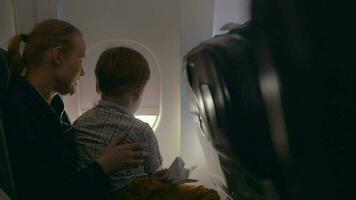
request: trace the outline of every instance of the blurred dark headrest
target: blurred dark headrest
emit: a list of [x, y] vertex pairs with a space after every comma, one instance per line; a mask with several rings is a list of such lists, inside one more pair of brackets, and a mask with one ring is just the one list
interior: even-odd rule
[[6, 51], [5, 51], [2, 49], [0, 49], [0, 99], [3, 99], [3, 95], [4, 95], [8, 85], [9, 79], [8, 63], [6, 57]]
[[252, 30], [251, 22], [249, 21], [241, 25], [237, 28], [231, 29], [228, 34], [236, 34], [242, 36], [247, 39], [250, 39], [252, 36], [253, 35]]

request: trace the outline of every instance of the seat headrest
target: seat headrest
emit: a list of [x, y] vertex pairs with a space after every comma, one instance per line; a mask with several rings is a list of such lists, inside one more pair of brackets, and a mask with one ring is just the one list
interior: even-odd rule
[[8, 85], [9, 79], [9, 75], [8, 64], [6, 56], [6, 51], [0, 48], [0, 99], [3, 99], [3, 97], [6, 91]]

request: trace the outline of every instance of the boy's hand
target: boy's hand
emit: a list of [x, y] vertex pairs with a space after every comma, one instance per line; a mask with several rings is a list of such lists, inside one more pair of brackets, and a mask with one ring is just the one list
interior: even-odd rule
[[156, 173], [151, 174], [152, 177], [160, 177], [164, 176], [167, 170], [166, 168], [161, 170], [154, 172]]
[[161, 170], [160, 170], [150, 175], [150, 179], [151, 177], [152, 179], [164, 182], [170, 182], [170, 181], [166, 176], [167, 169], [166, 168]]

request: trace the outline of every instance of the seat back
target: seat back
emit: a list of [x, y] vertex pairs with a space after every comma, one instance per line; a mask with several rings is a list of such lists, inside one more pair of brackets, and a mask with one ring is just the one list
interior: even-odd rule
[[[277, 168], [275, 156], [270, 139], [270, 135], [268, 123], [259, 86], [256, 55], [251, 43], [243, 37], [237, 34], [230, 34], [217, 37], [202, 43], [186, 55], [186, 67], [189, 84], [194, 94], [194, 98], [203, 122], [206, 128], [205, 131], [213, 145], [218, 152], [221, 165], [230, 191], [235, 199], [270, 199], [277, 198], [272, 185], [282, 185], [276, 172]], [[276, 183], [270, 184], [273, 179]]]
[[5, 94], [6, 94], [6, 89], [9, 81], [9, 77], [8, 66], [6, 58], [6, 53], [4, 50], [0, 49], [0, 164], [0, 188], [4, 191], [10, 196], [13, 197], [15, 189], [13, 180], [12, 176], [11, 167], [9, 159], [8, 151], [6, 143], [6, 139], [3, 127], [3, 125], [2, 121], [3, 117], [1, 108]]
[[4, 50], [0, 48], [0, 84], [0, 99], [3, 99], [4, 95], [5, 95], [9, 80], [8, 63], [7, 64], [6, 54], [5, 50]]
[[[356, 129], [356, 101], [355, 88], [356, 84], [354, 50], [355, 38], [355, 31], [349, 27], [354, 21], [356, 15], [350, 2], [331, 3], [331, 1], [288, 0], [281, 1], [273, 0], [255, 0], [253, 4], [253, 14], [254, 26], [258, 27], [259, 31], [258, 35], [261, 57], [266, 58], [262, 61], [261, 68], [272, 68], [278, 76], [280, 88], [281, 106], [283, 110], [287, 133], [283, 137], [287, 138], [288, 144], [288, 166], [280, 173], [286, 172], [288, 196], [283, 199], [346, 199], [354, 196], [354, 188], [356, 177], [354, 157], [355, 151]], [[277, 110], [271, 105], [271, 113]], [[276, 143], [276, 149], [280, 149], [280, 145]], [[334, 28], [330, 28], [330, 24], [334, 24]]]

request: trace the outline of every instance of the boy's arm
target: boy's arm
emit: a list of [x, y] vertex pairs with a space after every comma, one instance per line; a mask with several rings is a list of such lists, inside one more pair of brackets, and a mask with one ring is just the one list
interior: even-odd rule
[[161, 169], [162, 161], [161, 153], [160, 152], [158, 143], [155, 135], [151, 127], [147, 124], [145, 124], [146, 126], [144, 130], [145, 134], [145, 141], [144, 141], [148, 146], [147, 153], [148, 151], [148, 157], [145, 159], [144, 164], [144, 169], [146, 173], [153, 173], [158, 170]]

